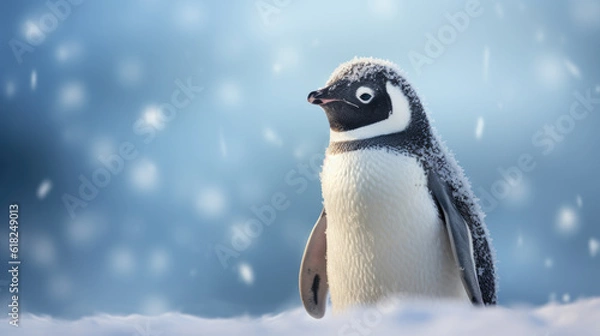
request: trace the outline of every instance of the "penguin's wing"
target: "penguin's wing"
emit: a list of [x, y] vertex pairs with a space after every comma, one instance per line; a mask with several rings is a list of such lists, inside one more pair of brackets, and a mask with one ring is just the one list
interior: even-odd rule
[[326, 266], [326, 238], [327, 218], [324, 208], [312, 231], [305, 249], [300, 269], [299, 282], [300, 295], [304, 306], [307, 312], [314, 318], [320, 318], [324, 316], [326, 305], [326, 300], [328, 289], [328, 282]]
[[436, 203], [437, 203], [443, 218], [453, 253], [455, 259], [459, 268], [463, 284], [470, 299], [473, 304], [483, 304], [483, 300], [476, 270], [470, 228], [452, 201], [452, 197], [451, 190], [447, 183], [442, 181], [435, 171], [430, 171], [428, 175], [428, 186]]

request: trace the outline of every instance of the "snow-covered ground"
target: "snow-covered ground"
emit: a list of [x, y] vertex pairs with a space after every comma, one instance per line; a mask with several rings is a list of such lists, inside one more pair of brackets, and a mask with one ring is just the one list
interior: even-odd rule
[[340, 316], [327, 315], [321, 320], [313, 320], [301, 309], [297, 309], [273, 316], [265, 316], [257, 318], [243, 317], [228, 319], [209, 319], [174, 313], [151, 317], [137, 315], [125, 316], [100, 315], [69, 321], [29, 315], [23, 316], [20, 327], [16, 328], [9, 325], [5, 318], [0, 326], [0, 335], [33, 335], [37, 336], [52, 335], [69, 336], [73, 335], [100, 336], [173, 336], [198, 335], [354, 335], [358, 336], [371, 335], [483, 335], [487, 336], [502, 335], [552, 336], [563, 335], [575, 336], [600, 335], [600, 298], [592, 298], [564, 305], [551, 303], [542, 307], [519, 307], [513, 308], [499, 307], [482, 309], [451, 303], [439, 303], [435, 304], [419, 302], [390, 304], [369, 308], [358, 309], [346, 315]]

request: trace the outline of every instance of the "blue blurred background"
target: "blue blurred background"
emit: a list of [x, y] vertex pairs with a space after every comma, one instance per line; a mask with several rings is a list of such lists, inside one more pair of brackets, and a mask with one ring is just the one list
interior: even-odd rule
[[[566, 1], [481, 1], [480, 15], [470, 17], [467, 27], [447, 36], [443, 51], [418, 68], [408, 55], [427, 55], [428, 33], [435, 37], [450, 23], [448, 16], [464, 10], [469, 1], [308, 1], [272, 0], [239, 2], [134, 0], [128, 1], [3, 1], [0, 8], [0, 147], [2, 156], [0, 196], [3, 212], [12, 201], [20, 203], [21, 306], [28, 312], [70, 318], [99, 313], [119, 314], [179, 311], [208, 317], [271, 313], [299, 306], [297, 272], [306, 239], [321, 209], [320, 184], [314, 177], [328, 142], [328, 126], [323, 111], [306, 103], [307, 93], [323, 85], [336, 65], [355, 56], [375, 56], [398, 62], [420, 93], [437, 128], [470, 177], [476, 194], [484, 200], [488, 225], [497, 251], [501, 305], [540, 304], [553, 300], [563, 302], [600, 295], [599, 159], [600, 104], [590, 104], [586, 115], [575, 120], [569, 113], [578, 93], [600, 98], [600, 2], [589, 0]], [[271, 225], [258, 225], [252, 208], [269, 205], [278, 193], [285, 195], [288, 208], [277, 212]], [[536, 167], [506, 182], [500, 170], [518, 166], [520, 155], [529, 155]], [[0, 226], [0, 264], [8, 260], [8, 224]], [[79, 190], [82, 181], [92, 181], [95, 175], [105, 187], [84, 190], [90, 200], [83, 200]], [[2, 307], [8, 302], [7, 272], [0, 273]], [[113, 173], [106, 174], [101, 158], [113, 157]], [[124, 146], [133, 159], [114, 159]], [[183, 107], [168, 110], [173, 94]]]

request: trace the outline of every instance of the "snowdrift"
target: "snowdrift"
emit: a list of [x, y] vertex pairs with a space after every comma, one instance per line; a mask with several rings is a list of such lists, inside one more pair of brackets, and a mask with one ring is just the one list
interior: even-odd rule
[[454, 303], [441, 303], [405, 302], [358, 309], [344, 315], [334, 316], [329, 313], [321, 320], [313, 320], [300, 308], [276, 315], [259, 317], [242, 317], [226, 319], [209, 319], [176, 313], [170, 313], [152, 317], [138, 315], [124, 316], [99, 315], [70, 321], [31, 315], [23, 315], [18, 328], [10, 326], [7, 319], [3, 319], [0, 328], [0, 335], [26, 335], [39, 336], [43, 335], [78, 336], [166, 336], [207, 335], [344, 335], [350, 336], [377, 335], [511, 335], [543, 336], [572, 335], [582, 336], [600, 335], [600, 298], [591, 298], [564, 305], [551, 303], [541, 307], [498, 307], [481, 309]]

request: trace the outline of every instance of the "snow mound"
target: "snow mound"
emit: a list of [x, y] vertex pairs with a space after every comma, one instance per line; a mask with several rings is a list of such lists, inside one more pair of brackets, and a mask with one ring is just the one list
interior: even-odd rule
[[31, 315], [23, 315], [18, 328], [12, 327], [5, 318], [0, 322], [0, 335], [60, 335], [113, 336], [122, 335], [143, 336], [176, 335], [180, 336], [193, 335], [359, 335], [476, 335], [497, 336], [503, 335], [519, 336], [600, 335], [600, 298], [592, 298], [565, 305], [551, 303], [542, 307], [530, 308], [525, 307], [509, 308], [503, 307], [477, 308], [461, 304], [446, 302], [441, 303], [407, 302], [383, 305], [377, 307], [357, 309], [345, 315], [336, 316], [328, 315], [320, 320], [313, 319], [300, 308], [272, 316], [253, 317], [242, 317], [227, 319], [208, 319], [177, 313], [169, 313], [154, 317], [136, 315], [126, 316], [101, 315], [69, 321]]

